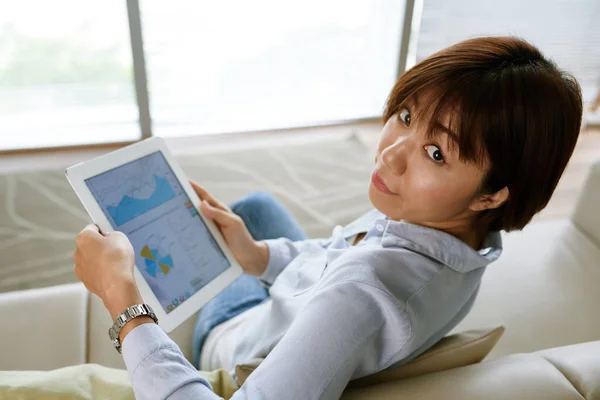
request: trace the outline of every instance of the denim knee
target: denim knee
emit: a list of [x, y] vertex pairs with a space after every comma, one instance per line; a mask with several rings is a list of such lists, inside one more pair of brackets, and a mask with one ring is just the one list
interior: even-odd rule
[[248, 194], [244, 200], [244, 203], [247, 203], [253, 206], [270, 206], [275, 204], [279, 204], [278, 200], [274, 196], [269, 193], [265, 191], [255, 191]]
[[237, 212], [238, 210], [242, 210], [242, 212], [254, 214], [258, 213], [259, 214], [265, 210], [272, 210], [270, 209], [281, 207], [276, 199], [272, 195], [267, 192], [263, 191], [254, 191], [249, 194], [243, 198], [239, 200], [231, 206], [232, 211]]

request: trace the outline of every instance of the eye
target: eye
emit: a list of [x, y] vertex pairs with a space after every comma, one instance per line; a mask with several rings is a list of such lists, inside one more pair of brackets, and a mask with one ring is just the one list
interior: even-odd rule
[[427, 150], [428, 155], [431, 159], [437, 163], [441, 163], [440, 164], [444, 162], [444, 157], [442, 153], [438, 147], [434, 145], [429, 145], [425, 146], [425, 148], [426, 152]]
[[406, 108], [402, 108], [400, 111], [398, 118], [407, 126], [410, 126], [411, 122], [411, 116], [410, 111]]

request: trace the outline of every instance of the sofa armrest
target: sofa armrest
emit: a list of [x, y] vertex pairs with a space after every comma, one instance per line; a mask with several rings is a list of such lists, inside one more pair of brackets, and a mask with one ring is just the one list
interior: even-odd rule
[[600, 247], [600, 158], [590, 168], [586, 181], [578, 199], [575, 211], [572, 218], [575, 225], [594, 243]]
[[86, 362], [86, 309], [88, 292], [81, 282], [44, 288], [10, 292], [0, 294], [0, 319], [2, 323], [0, 334], [0, 370], [48, 370]]

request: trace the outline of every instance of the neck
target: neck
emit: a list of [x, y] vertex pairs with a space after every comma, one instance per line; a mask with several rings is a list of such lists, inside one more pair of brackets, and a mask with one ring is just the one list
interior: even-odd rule
[[421, 223], [419, 224], [442, 231], [451, 235], [457, 238], [476, 250], [480, 249], [487, 233], [487, 230], [479, 228], [473, 220], [465, 221], [467, 220], [457, 220], [453, 221], [428, 223]]
[[463, 237], [455, 236], [477, 251], [482, 247], [485, 236], [485, 235], [478, 234], [476, 231], [474, 231], [467, 234], [466, 233]]

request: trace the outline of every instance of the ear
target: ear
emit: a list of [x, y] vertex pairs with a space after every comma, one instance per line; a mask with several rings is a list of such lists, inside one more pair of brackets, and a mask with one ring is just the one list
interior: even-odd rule
[[506, 186], [498, 191], [494, 193], [490, 194], [482, 194], [477, 196], [472, 202], [469, 208], [474, 211], [482, 211], [488, 209], [492, 209], [500, 207], [503, 204], [509, 199], [509, 190]]

